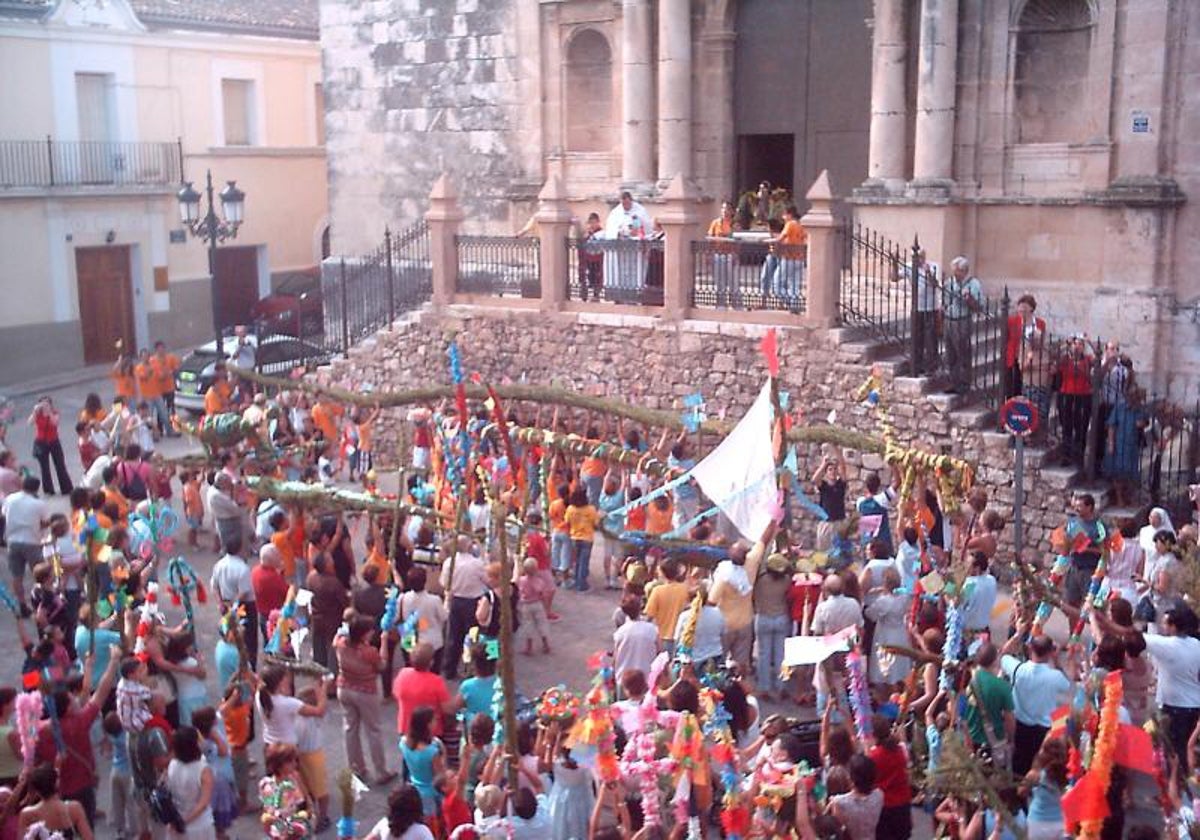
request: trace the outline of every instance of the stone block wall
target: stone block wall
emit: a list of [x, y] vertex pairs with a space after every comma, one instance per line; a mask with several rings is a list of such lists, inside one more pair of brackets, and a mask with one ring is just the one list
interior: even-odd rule
[[[709, 416], [737, 420], [750, 407], [766, 376], [758, 345], [767, 328], [755, 325], [689, 321], [671, 325], [654, 318], [607, 315], [549, 315], [525, 311], [451, 307], [442, 315], [426, 310], [401, 321], [315, 375], [323, 382], [391, 391], [450, 381], [445, 351], [452, 336], [458, 341], [467, 374], [477, 371], [490, 383], [523, 382], [553, 384], [587, 393], [601, 393], [651, 408], [672, 409], [688, 394], [702, 393]], [[871, 370], [864, 345], [837, 343], [837, 336], [819, 328], [780, 329], [781, 385], [805, 420], [878, 434], [875, 416], [853, 396]], [[1012, 455], [1007, 436], [958, 424], [945, 397], [924, 395], [922, 380], [889, 377], [885, 392], [899, 436], [933, 451], [945, 451], [976, 463], [978, 481], [989, 489], [998, 509], [1010, 519], [1013, 499]], [[1069, 476], [1041, 469], [1035, 457], [1026, 467], [1026, 545], [1048, 551], [1048, 533], [1060, 524], [1069, 499]], [[384, 410], [376, 428], [376, 461], [381, 468], [395, 468], [398, 433], [403, 431], [403, 409]], [[882, 469], [881, 456], [848, 452], [852, 496], [861, 490], [861, 469]], [[819, 445], [800, 447], [801, 468], [810, 474], [820, 456]], [[532, 409], [523, 408], [523, 422], [532, 422]], [[702, 442], [706, 449], [718, 443], [715, 436]]]
[[467, 218], [480, 224], [508, 217], [507, 193], [520, 174], [521, 100], [517, 64], [520, 49], [512, 0], [385, 0], [381, 2], [321, 1], [321, 36], [325, 67], [324, 79], [333, 251], [344, 254], [363, 253], [378, 244], [385, 223], [410, 222], [423, 216], [431, 186], [441, 172], [453, 172], [459, 183], [472, 185], [461, 198]]

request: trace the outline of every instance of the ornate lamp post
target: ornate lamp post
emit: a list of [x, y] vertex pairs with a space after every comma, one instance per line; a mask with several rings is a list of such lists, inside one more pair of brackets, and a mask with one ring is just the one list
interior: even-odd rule
[[210, 169], [206, 174], [207, 211], [204, 216], [200, 215], [201, 194], [194, 189], [192, 182], [184, 182], [184, 186], [177, 192], [181, 221], [194, 236], [206, 242], [208, 246], [208, 260], [211, 283], [211, 296], [217, 352], [223, 355], [223, 339], [220, 321], [219, 298], [219, 288], [216, 275], [216, 254], [218, 243], [236, 237], [238, 229], [243, 221], [245, 193], [236, 187], [235, 181], [228, 181], [218, 195], [222, 209], [223, 221], [215, 211], [213, 181]]

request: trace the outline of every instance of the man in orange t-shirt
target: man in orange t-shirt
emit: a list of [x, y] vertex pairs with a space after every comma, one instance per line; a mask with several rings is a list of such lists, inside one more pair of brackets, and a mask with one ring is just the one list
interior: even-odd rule
[[339, 426], [340, 420], [344, 414], [344, 409], [340, 405], [330, 402], [322, 396], [313, 407], [311, 413], [314, 426], [320, 431], [326, 442], [337, 443], [339, 439]]
[[[175, 375], [180, 366], [180, 360], [175, 354], [167, 352], [163, 341], [156, 341], [154, 354], [150, 358], [150, 362], [158, 382], [159, 391], [168, 414], [175, 414]], [[178, 434], [170, 431], [171, 435]]]
[[772, 293], [794, 307], [798, 302], [803, 280], [806, 257], [806, 232], [799, 221], [798, 211], [794, 204], [789, 204], [784, 213], [785, 224], [779, 235], [770, 241], [771, 251], [763, 267], [761, 278], [761, 284], [764, 294]]
[[742, 295], [737, 283], [736, 268], [736, 244], [733, 239], [733, 228], [734, 208], [730, 202], [722, 202], [721, 215], [711, 223], [707, 231], [707, 236], [712, 256], [712, 270], [715, 289], [717, 307], [740, 309], [742, 305]]
[[205, 393], [204, 406], [205, 414], [209, 416], [229, 411], [233, 389], [227, 378], [226, 368], [223, 362], [219, 362], [216, 366], [213, 382]]
[[160, 436], [170, 430], [170, 422], [165, 402], [162, 397], [162, 386], [160, 373], [155, 361], [144, 349], [134, 370], [141, 399], [147, 403], [155, 420], [155, 424]]

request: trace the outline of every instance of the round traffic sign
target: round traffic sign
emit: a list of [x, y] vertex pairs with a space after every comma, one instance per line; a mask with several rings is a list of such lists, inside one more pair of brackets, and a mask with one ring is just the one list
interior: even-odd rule
[[1034, 432], [1038, 428], [1039, 419], [1037, 407], [1028, 399], [1024, 397], [1013, 397], [1004, 403], [1000, 411], [1000, 418], [1004, 427], [1011, 435], [1025, 437]]

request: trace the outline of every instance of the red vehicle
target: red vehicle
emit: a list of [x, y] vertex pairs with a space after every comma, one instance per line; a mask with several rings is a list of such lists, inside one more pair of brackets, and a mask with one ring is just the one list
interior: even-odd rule
[[273, 293], [257, 301], [251, 309], [251, 316], [262, 332], [310, 336], [320, 336], [324, 329], [323, 302], [319, 267], [309, 270], [286, 273], [276, 280]]

